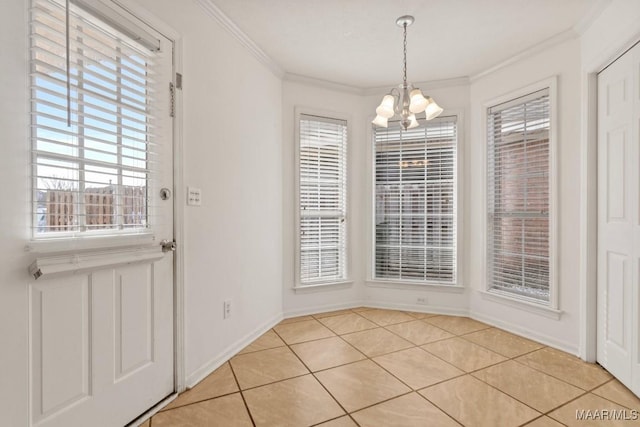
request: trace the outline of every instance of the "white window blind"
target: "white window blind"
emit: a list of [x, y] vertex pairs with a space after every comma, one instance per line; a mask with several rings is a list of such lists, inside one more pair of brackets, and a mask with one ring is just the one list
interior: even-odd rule
[[34, 237], [58, 237], [94, 234], [116, 234], [143, 230], [150, 226], [149, 198], [147, 193], [154, 166], [154, 99], [158, 92], [153, 79], [157, 51], [122, 29], [122, 22], [111, 25], [77, 0], [70, 2], [68, 22], [64, 0], [33, 0], [30, 12], [31, 32], [31, 105]]
[[488, 109], [488, 277], [489, 289], [501, 291], [542, 302], [548, 302], [550, 293], [550, 230], [549, 226], [550, 162], [550, 109], [549, 90], [545, 89]]
[[346, 204], [347, 121], [307, 115], [300, 116], [299, 129], [299, 277], [300, 285], [346, 280]]
[[403, 130], [398, 126], [374, 129], [375, 161], [375, 255], [374, 278], [379, 279], [456, 284], [456, 223], [457, 219], [456, 202], [457, 124], [456, 117], [440, 117], [413, 129]]

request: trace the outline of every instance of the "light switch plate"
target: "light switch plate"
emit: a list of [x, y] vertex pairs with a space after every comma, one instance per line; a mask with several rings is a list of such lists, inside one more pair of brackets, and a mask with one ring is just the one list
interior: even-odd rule
[[201, 206], [202, 202], [201, 191], [201, 189], [192, 187], [188, 187], [187, 192], [187, 205], [194, 206]]

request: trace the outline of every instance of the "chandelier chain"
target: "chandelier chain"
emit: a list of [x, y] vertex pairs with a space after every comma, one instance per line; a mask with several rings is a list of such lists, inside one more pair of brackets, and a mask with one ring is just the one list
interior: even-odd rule
[[403, 53], [403, 81], [404, 87], [407, 87], [407, 25], [406, 21], [403, 25], [404, 32]]

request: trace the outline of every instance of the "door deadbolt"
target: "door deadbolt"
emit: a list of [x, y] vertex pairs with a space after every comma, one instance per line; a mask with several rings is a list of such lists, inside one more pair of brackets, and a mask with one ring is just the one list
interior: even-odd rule
[[160, 191], [160, 196], [162, 200], [168, 200], [171, 196], [171, 191], [167, 188], [162, 188]]

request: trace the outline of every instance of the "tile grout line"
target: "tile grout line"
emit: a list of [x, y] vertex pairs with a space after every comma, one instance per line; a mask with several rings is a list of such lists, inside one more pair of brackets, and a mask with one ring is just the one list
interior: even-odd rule
[[428, 325], [436, 328], [443, 331], [444, 332], [453, 335], [450, 337], [442, 338], [427, 342], [423, 344], [416, 344], [408, 339], [400, 335], [396, 332], [387, 328], [390, 326], [394, 326], [399, 324], [401, 323], [396, 323], [398, 324], [392, 324], [385, 326], [387, 327], [381, 327], [388, 331], [397, 336], [413, 344], [418, 347], [436, 342], [447, 340], [456, 337], [457, 335], [452, 334], [452, 333], [445, 330], [434, 325], [428, 324]]
[[[485, 384], [503, 394], [528, 407], [541, 415], [533, 419], [536, 419], [546, 415], [548, 413], [554, 411], [554, 410], [567, 404], [569, 402], [565, 402], [565, 403], [544, 413], [534, 408], [503, 390], [502, 390], [495, 386], [477, 377], [473, 374], [482, 370], [490, 368], [514, 359], [541, 349], [541, 348], [536, 349], [529, 352], [517, 355], [518, 356], [511, 357], [501, 354], [486, 347], [481, 345], [465, 339], [463, 335], [468, 335], [473, 333], [483, 331], [494, 327], [489, 327], [474, 331], [470, 331], [457, 334], [451, 331], [444, 329], [443, 330], [455, 336], [447, 338], [439, 340], [433, 342], [436, 342], [446, 340], [446, 339], [459, 338], [463, 339], [471, 344], [476, 345], [489, 351], [500, 356], [506, 359], [471, 371], [467, 371], [457, 366], [433, 353], [432, 353], [425, 349], [420, 344], [415, 346], [420, 349], [450, 365], [455, 367], [464, 373], [430, 385], [426, 386], [415, 391], [421, 396], [431, 403], [450, 417], [459, 422], [449, 414], [449, 413], [445, 411], [433, 402], [432, 402], [420, 393], [419, 394], [419, 390], [424, 390], [454, 379], [464, 377], [462, 376], [468, 375], [477, 380]], [[441, 329], [440, 326], [436, 325], [426, 322], [432, 326]], [[391, 330], [389, 331], [399, 336], [404, 339], [404, 338]], [[372, 359], [373, 362], [376, 363], [376, 361]], [[399, 350], [395, 352], [403, 351]], [[386, 354], [392, 354], [392, 352]], [[432, 343], [427, 343], [426, 345]], [[389, 373], [393, 375], [390, 371]], [[582, 390], [579, 386], [578, 388]], [[563, 381], [561, 382], [567, 383]], [[579, 397], [583, 395], [577, 396]], [[530, 420], [530, 422], [534, 420]], [[387, 329], [386, 327], [383, 328]]]
[[[467, 338], [467, 336], [474, 334], [477, 332], [482, 332], [488, 329], [483, 329], [485, 330], [476, 331], [463, 334], [458, 336], [461, 338], [471, 343], [482, 347], [499, 354], [509, 359], [513, 359], [515, 357], [519, 357], [524, 355], [541, 349], [546, 347], [545, 345], [529, 340], [530, 341], [540, 345], [540, 347], [536, 347], [535, 349], [529, 350], [516, 356], [509, 356], [501, 353], [493, 349], [486, 345], [481, 343], [475, 342]], [[516, 337], [525, 339], [514, 334], [511, 334]], [[499, 330], [499, 329], [493, 327], [489, 329], [494, 329]]]
[[240, 392], [240, 388], [238, 386], [238, 390], [233, 392], [227, 393], [212, 397], [192, 402], [182, 405], [166, 409], [163, 409], [155, 414], [154, 415], [154, 416], [165, 412], [173, 411], [177, 409], [183, 408], [197, 404], [216, 399], [224, 397], [227, 397]]
[[585, 392], [573, 398], [559, 406], [548, 411], [543, 414], [543, 415], [563, 424], [565, 424], [550, 415], [553, 412], [572, 403], [573, 402], [591, 393], [587, 391], [582, 390]]
[[[417, 320], [424, 321], [424, 319], [414, 319], [407, 321], [389, 324], [384, 326], [369, 319], [366, 319], [380, 326], [376, 328], [366, 330], [349, 332], [343, 334], [339, 334], [319, 320], [314, 318], [314, 319], [333, 332], [345, 342], [353, 347], [355, 347], [343, 338], [343, 335], [348, 335], [372, 330], [380, 328], [385, 330], [413, 345], [411, 347], [400, 349], [374, 356], [369, 356], [366, 354], [361, 352], [366, 358], [382, 369], [394, 378], [409, 388], [408, 392], [380, 401], [371, 405], [366, 406], [355, 411], [353, 413], [361, 411], [389, 401], [412, 393], [416, 393], [424, 398], [435, 406], [449, 417], [460, 423], [448, 413], [443, 410], [418, 392], [420, 391], [466, 375], [472, 376], [471, 374], [476, 372], [505, 362], [512, 359], [488, 349], [487, 350], [500, 356], [505, 358], [505, 360], [470, 371], [466, 371], [456, 366], [416, 344], [410, 341], [391, 330], [386, 327], [404, 323], [408, 323]], [[462, 372], [462, 374], [458, 375], [424, 387], [419, 389], [414, 389], [384, 367], [376, 362], [373, 358], [388, 355], [413, 348], [419, 348], [427, 353], [456, 368]], [[464, 335], [489, 329], [492, 327], [489, 327], [473, 331], [469, 331], [458, 334], [455, 333], [442, 328], [440, 326], [425, 322], [430, 325], [453, 335], [452, 337], [434, 341], [433, 342], [441, 341], [458, 337], [459, 339]], [[528, 407], [530, 406], [494, 386], [490, 384], [486, 383], [487, 385], [523, 404]], [[308, 366], [298, 357], [316, 379], [334, 399], [337, 403], [337, 400], [316, 377], [314, 372], [310, 370]], [[320, 372], [343, 366], [359, 362], [360, 361], [355, 361], [317, 371]], [[470, 343], [486, 349], [486, 348], [478, 344], [465, 340]], [[347, 414], [351, 414], [338, 402], [341, 407]], [[533, 408], [531, 409], [543, 416], [540, 412]], [[485, 382], [474, 376], [472, 377], [478, 380], [484, 383]], [[324, 338], [308, 341], [306, 342], [316, 341]], [[291, 346], [285, 342], [285, 343], [289, 348]], [[295, 354], [292, 348], [289, 349]], [[278, 337], [282, 338], [278, 333]]]
[[[491, 349], [482, 344], [476, 343], [464, 337], [477, 332], [485, 331], [492, 328], [510, 334], [510, 332], [491, 326], [481, 329], [457, 334], [442, 328], [438, 325], [428, 322], [427, 319], [439, 315], [422, 318], [418, 318], [404, 311], [397, 311], [407, 315], [413, 319], [386, 325], [382, 325], [363, 316], [352, 307], [339, 313], [319, 318], [314, 316], [323, 313], [317, 313], [313, 315], [306, 315], [311, 318], [288, 322], [283, 325], [298, 323], [302, 321], [314, 320], [336, 335], [329, 337], [318, 338], [291, 344], [287, 343], [274, 328], [269, 329], [285, 344], [274, 347], [241, 353], [234, 356], [257, 353], [263, 351], [285, 347], [296, 357], [309, 372], [304, 374], [252, 387], [242, 390], [234, 370], [230, 362], [231, 358], [227, 361], [244, 404], [253, 425], [256, 425], [243, 393], [246, 391], [308, 375], [312, 375], [315, 379], [346, 414], [324, 421], [319, 424], [347, 416], [355, 423], [359, 425], [352, 416], [352, 414], [412, 393], [416, 393], [424, 399], [432, 404], [456, 422], [462, 424], [421, 394], [418, 390], [424, 390], [457, 378], [467, 375], [510, 397], [516, 401], [536, 411], [540, 416], [528, 421], [525, 426], [589, 394], [606, 384], [612, 382], [615, 378], [609, 378], [604, 382], [586, 390], [542, 370], [526, 364], [517, 359], [521, 358], [530, 354], [547, 349], [546, 345], [511, 357], [506, 356]], [[408, 392], [392, 397], [353, 411], [349, 413], [316, 376], [317, 373], [344, 366], [357, 363], [368, 359], [384, 371], [409, 388]], [[566, 402], [543, 413], [534, 408], [508, 393], [473, 375], [479, 371], [493, 367], [509, 361], [513, 361], [569, 385], [578, 388], [582, 393]], [[418, 348], [446, 363], [453, 366], [462, 371], [462, 374], [429, 385], [415, 390], [383, 366], [377, 363], [373, 358], [387, 355], [414, 348]], [[449, 339], [457, 337], [506, 358], [505, 360], [467, 372], [423, 348], [422, 346]], [[337, 337], [345, 343], [362, 355], [364, 359], [312, 371], [291, 347], [292, 345], [301, 344], [332, 338]], [[379, 328], [383, 329], [411, 344], [409, 347], [373, 356], [366, 355], [343, 337], [347, 335], [375, 330]], [[452, 334], [454, 336], [433, 341], [420, 345], [408, 340], [392, 330], [388, 329], [389, 326], [407, 323], [418, 320], [431, 326]], [[339, 334], [322, 322], [322, 319], [350, 314], [355, 314], [378, 326], [373, 328]], [[237, 392], [233, 392], [169, 409], [164, 411], [176, 409], [231, 395]], [[594, 395], [619, 406], [627, 407], [606, 397]], [[153, 424], [153, 416], [149, 421], [149, 427]], [[512, 334], [520, 339], [519, 335]], [[529, 340], [537, 344], [542, 344]]]
[[[621, 403], [616, 402], [609, 398], [604, 396], [593, 393], [595, 390], [605, 385], [615, 381], [617, 380], [614, 376], [613, 378], [598, 386], [589, 391], [589, 393], [593, 394], [598, 397], [602, 398], [608, 401], [628, 409], [633, 410], [635, 409], [633, 408], [627, 407], [627, 406]], [[635, 397], [640, 399], [638, 396], [632, 395]], [[625, 388], [624, 384], [622, 384]]]
[[250, 418], [251, 424], [252, 422], [253, 427], [256, 427], [256, 424], [250, 409], [248, 406], [247, 402], [234, 370], [229, 358], [229, 361], [225, 362], [228, 363], [233, 376], [239, 391], [239, 393], [242, 399], [246, 410]]
[[[502, 390], [484, 380], [473, 375], [473, 377], [482, 382], [521, 403], [531, 408], [542, 415], [527, 422], [525, 426], [538, 419], [546, 416], [563, 425], [565, 424], [550, 416], [551, 413], [563, 407], [568, 405], [572, 402], [592, 393], [592, 391], [613, 380], [612, 378], [601, 384], [586, 390], [574, 384], [568, 382], [549, 373], [528, 365], [519, 361], [518, 359], [525, 356], [548, 348], [548, 346], [545, 346], [508, 358], [504, 361], [482, 368], [470, 372], [467, 374], [471, 375], [485, 369], [499, 365], [508, 361], [512, 361], [529, 368], [537, 372], [550, 377], [560, 382], [576, 388], [582, 392], [573, 398], [566, 401], [543, 412], [522, 401], [505, 390]], [[625, 407], [624, 406], [605, 398], [615, 404]]]
[[[322, 370], [318, 370], [317, 372], [325, 371], [339, 367], [357, 363], [366, 360], [370, 361], [393, 377], [395, 379], [407, 387], [409, 391], [377, 402], [358, 409], [352, 412], [347, 411], [333, 395], [315, 375], [315, 372], [311, 371], [307, 365], [298, 357], [300, 360], [311, 373], [314, 377], [331, 396], [345, 412], [357, 425], [359, 425], [351, 415], [356, 412], [362, 411], [369, 408], [388, 402], [388, 401], [408, 395], [412, 393], [415, 393], [419, 395], [418, 390], [414, 389], [399, 378], [391, 372], [379, 364], [371, 357], [359, 350], [355, 346], [344, 339], [343, 336], [360, 332], [365, 332], [369, 330], [363, 330], [364, 331], [356, 331], [348, 333], [345, 333], [341, 335], [336, 333], [336, 335], [349, 345], [354, 348], [362, 354], [363, 354], [366, 359], [355, 361], [340, 365], [327, 368]], [[419, 348], [419, 346], [392, 332], [392, 331], [388, 331], [413, 345], [411, 347], [405, 348], [382, 354], [374, 356], [372, 357], [377, 357], [394, 353], [413, 348]], [[377, 328], [369, 329], [370, 330], [377, 329], [387, 329], [383, 326], [378, 324], [379, 325]], [[447, 412], [443, 411], [444, 414], [452, 418]], [[453, 378], [449, 378], [438, 383], [441, 383]], [[293, 349], [290, 348], [291, 351], [298, 356]], [[400, 322], [394, 324], [404, 323], [408, 323], [406, 322]], [[465, 375], [464, 370], [463, 373], [461, 376]], [[425, 388], [430, 387], [431, 386], [423, 387]], [[294, 344], [299, 344], [298, 342]], [[409, 321], [416, 320], [414, 319]], [[366, 319], [370, 321], [370, 319]], [[327, 327], [329, 326], [323, 325]], [[289, 344], [286, 345], [289, 346]]]
[[[534, 366], [531, 366], [518, 360], [520, 358], [527, 355], [540, 351], [550, 348], [551, 347], [545, 346], [545, 347], [530, 352], [514, 358], [510, 359], [524, 366], [526, 366], [537, 371], [550, 376], [558, 380], [578, 388], [586, 392], [590, 392], [603, 385], [607, 382], [613, 378], [610, 378], [603, 382], [591, 388], [586, 389], [577, 385], [570, 383], [564, 379], [560, 378], [555, 375], [544, 371]], [[607, 372], [610, 376], [610, 373], [604, 369], [601, 369]]]
[[[586, 390], [574, 384], [568, 382], [549, 373], [528, 365], [519, 361], [518, 359], [525, 356], [548, 348], [548, 346], [543, 346], [543, 347], [532, 350], [512, 357], [502, 356], [507, 357], [507, 360], [472, 371], [467, 374], [471, 375], [485, 369], [493, 367], [508, 361], [512, 361], [536, 371], [537, 372], [550, 377], [560, 382], [576, 388], [582, 392], [573, 398], [558, 405], [544, 412], [541, 411], [522, 401], [505, 390], [502, 390], [486, 381], [473, 375], [474, 378], [501, 392], [519, 402], [531, 408], [542, 415], [524, 424], [526, 425], [542, 417], [547, 416], [556, 421], [560, 422], [554, 418], [549, 416], [550, 413], [555, 411], [588, 394], [610, 381], [613, 379], [611, 379], [591, 389]], [[459, 337], [464, 339], [464, 335]], [[494, 328], [499, 330], [503, 331], [498, 328]], [[472, 344], [481, 345], [476, 343]]]
[[566, 424], [565, 424], [547, 416], [548, 415], [542, 414], [541, 415], [521, 425], [521, 427], [524, 427], [532, 425], [533, 423], [546, 417], [556, 422], [561, 425], [561, 426], [566, 427]]
[[358, 427], [360, 427], [360, 424], [359, 424], [351, 417], [349, 413], [345, 413], [337, 417], [332, 418], [325, 421], [322, 421], [318, 423], [314, 424], [308, 427], [318, 427], [325, 423], [335, 421], [344, 417], [350, 418], [356, 425]]
[[[313, 377], [316, 381], [327, 393], [336, 403], [342, 410], [345, 413], [342, 416], [349, 413], [338, 400], [325, 386], [316, 376], [315, 374], [306, 364], [301, 358], [290, 346], [278, 333], [278, 332], [274, 330], [275, 333], [284, 341], [288, 348], [295, 356], [305, 367]], [[322, 423], [330, 420], [325, 420], [320, 423]]]
[[[419, 391], [445, 382], [469, 374], [462, 369], [461, 369], [447, 361], [431, 353], [424, 349], [422, 349], [420, 345], [414, 345], [413, 347], [405, 348], [382, 354], [370, 357], [365, 354], [367, 358], [405, 385], [413, 392], [419, 393]], [[415, 389], [394, 374], [374, 359], [375, 358], [389, 355], [407, 350], [413, 349], [415, 348], [421, 350], [430, 355], [455, 368], [462, 372], [462, 374], [458, 375], [430, 384], [426, 386]]]
[[274, 347], [270, 347], [256, 350], [248, 351], [240, 353], [238, 353], [232, 357], [242, 356], [244, 355], [256, 353], [262, 351], [270, 350], [283, 347], [286, 347], [286, 344], [282, 344], [284, 345], [279, 345]]
[[[572, 399], [544, 412], [541, 411], [522, 401], [518, 398], [507, 391], [503, 390], [472, 374], [474, 374], [486, 369], [511, 361], [518, 363], [516, 359], [543, 349], [547, 347], [545, 346], [511, 357], [503, 355], [494, 351], [496, 353], [508, 359], [501, 362], [471, 371], [467, 374], [480, 381], [513, 399], [521, 403], [539, 413], [540, 413], [540, 416], [535, 418], [524, 424], [526, 425], [532, 422], [536, 419], [543, 417], [559, 408], [564, 406], [575, 399]], [[563, 383], [579, 389], [581, 391], [585, 391], [583, 389], [539, 370], [535, 369], [524, 364], [520, 362], [520, 364], [557, 380]], [[480, 346], [484, 348], [488, 348], [476, 343], [467, 340], [467, 341]], [[583, 396], [585, 394], [579, 394], [576, 398]], [[464, 335], [459, 337], [464, 339]]]
[[[460, 421], [458, 420], [434, 402], [430, 401], [427, 397], [416, 391], [416, 394], [422, 398], [442, 412], [450, 418], [456, 423], [464, 427], [464, 424]], [[428, 387], [424, 387], [426, 388], [430, 387], [429, 385]]]
[[309, 375], [310, 371], [306, 373], [300, 374], [289, 377], [282, 379], [277, 380], [266, 383], [253, 386], [242, 389], [240, 390], [243, 392], [254, 390], [259, 388], [276, 384], [287, 380], [299, 378], [304, 376]]
[[374, 327], [368, 328], [363, 329], [350, 332], [343, 333], [343, 334], [350, 333], [364, 332], [365, 331], [375, 329], [379, 327], [376, 323], [358, 314], [358, 313], [353, 312], [351, 313], [344, 313], [339, 315], [326, 317], [319, 319], [315, 319], [318, 321], [324, 326], [329, 329], [335, 334], [338, 335], [342, 335], [334, 329], [329, 326], [330, 325], [325, 324], [322, 320], [332, 317], [336, 317], [348, 314], [354, 314], [360, 317], [364, 320], [374, 325]]
[[[476, 377], [472, 374], [506, 362], [513, 359], [508, 358], [508, 357], [472, 342], [465, 340], [471, 344], [477, 345], [493, 353], [505, 358], [505, 360], [487, 365], [480, 368], [468, 371], [457, 366], [436, 354], [431, 352], [423, 347], [431, 343], [417, 346], [417, 347], [440, 360], [462, 371], [462, 374], [443, 380], [416, 390], [417, 393], [447, 415], [452, 418], [457, 422], [462, 425], [462, 423], [456, 419], [446, 411], [430, 400], [419, 392], [420, 390], [424, 390], [452, 380], [466, 376], [469, 376], [479, 381], [480, 381], [524, 405], [531, 408], [542, 416], [544, 415], [534, 408], [533, 408], [502, 390]], [[461, 334], [455, 334], [449, 331], [445, 331], [454, 335], [455, 336], [435, 341], [433, 342], [438, 342], [450, 339], [457, 338], [463, 339], [462, 335], [477, 332], [488, 329], [488, 328], [468, 332]], [[438, 327], [435, 324], [431, 326]]]
[[[366, 410], [367, 409], [387, 402], [410, 394], [414, 393], [426, 399], [426, 398], [417, 391], [421, 389], [414, 389], [383, 366], [376, 362], [373, 358], [387, 355], [415, 348], [420, 348], [421, 350], [426, 352], [426, 350], [422, 349], [417, 345], [393, 332], [388, 330], [388, 331], [413, 345], [412, 347], [396, 350], [371, 357], [362, 352], [346, 340], [344, 339], [343, 335], [349, 335], [350, 333], [346, 333], [338, 336], [346, 343], [362, 353], [365, 357], [365, 360], [369, 360], [382, 369], [394, 378], [409, 388], [409, 391], [375, 403], [356, 410], [348, 414], [351, 416], [354, 413]], [[463, 372], [462, 374], [430, 385], [422, 388], [422, 389], [445, 382], [451, 379], [463, 376], [467, 373], [456, 367], [458, 369]], [[438, 407], [442, 412], [457, 423], [463, 425], [445, 411]], [[380, 326], [378, 327], [387, 330], [385, 326]], [[399, 322], [394, 324], [409, 323], [407, 322]], [[349, 364], [356, 363], [360, 361], [350, 362]], [[446, 363], [455, 367], [455, 366], [443, 360]], [[336, 367], [348, 365], [347, 364], [336, 366]], [[335, 368], [335, 367], [325, 369], [327, 370]], [[414, 319], [418, 321], [422, 319]], [[386, 326], [392, 326], [393, 324], [391, 324]], [[365, 332], [366, 331], [358, 331], [360, 332]], [[351, 417], [355, 421], [356, 420]], [[358, 332], [351, 332], [356, 333]]]

